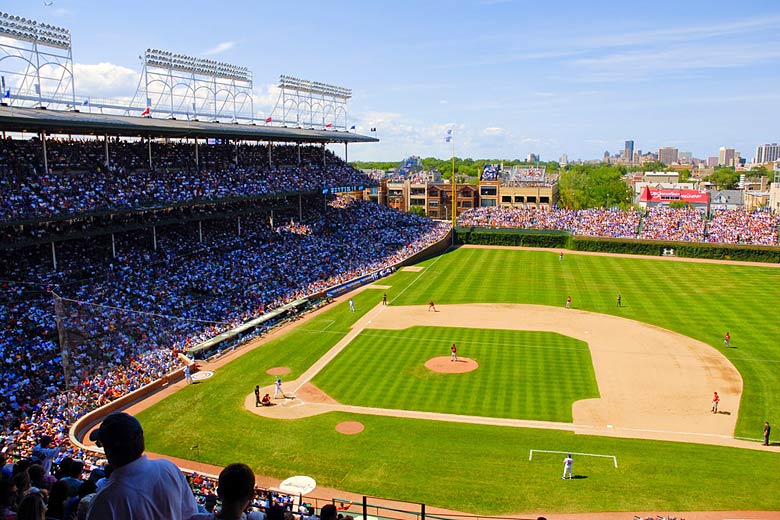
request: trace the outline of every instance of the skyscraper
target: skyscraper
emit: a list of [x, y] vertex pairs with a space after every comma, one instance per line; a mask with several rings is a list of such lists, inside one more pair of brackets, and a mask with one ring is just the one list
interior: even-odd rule
[[623, 159], [631, 163], [633, 161], [634, 147], [634, 140], [626, 140], [625, 143]]
[[719, 148], [718, 165], [721, 166], [726, 166], [730, 167], [734, 166], [735, 153], [735, 149], [723, 147]]
[[764, 163], [769, 162], [776, 161], [780, 159], [780, 146], [776, 142], [771, 144], [765, 144], [757, 147], [756, 151], [755, 160], [756, 163]]
[[658, 156], [658, 160], [662, 163], [667, 165], [672, 164], [678, 162], [678, 149], [674, 147], [664, 147], [659, 149]]

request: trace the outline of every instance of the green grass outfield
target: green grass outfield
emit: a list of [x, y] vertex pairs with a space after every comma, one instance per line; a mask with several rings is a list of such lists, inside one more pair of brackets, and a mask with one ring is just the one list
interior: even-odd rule
[[[331, 362], [312, 380], [316, 386], [341, 403], [363, 406], [506, 418], [572, 422], [572, 404], [577, 400], [599, 397], [587, 343], [557, 333], [528, 331], [494, 330], [440, 327], [412, 327], [402, 330], [365, 329]], [[431, 372], [423, 366], [432, 357], [447, 356], [452, 342], [459, 346], [459, 354], [478, 361], [480, 370], [458, 375]]]
[[[350, 324], [380, 301], [382, 291], [367, 290], [354, 297], [358, 312], [351, 313], [343, 302], [295, 330], [219, 369], [212, 379], [188, 387], [140, 414], [149, 450], [192, 459], [191, 446], [198, 444], [202, 462], [221, 465], [243, 460], [258, 473], [281, 478], [297, 474], [311, 475], [323, 486], [483, 514], [541, 511], [554, 512], [656, 510], [780, 509], [780, 485], [776, 477], [779, 454], [690, 444], [595, 437], [559, 432], [335, 413], [293, 421], [266, 420], [243, 409], [243, 401], [255, 384], [272, 384], [273, 378], [264, 371], [273, 366], [290, 366], [293, 380], [347, 333]], [[722, 334], [729, 329], [736, 347], [726, 352], [743, 375], [745, 384], [737, 435], [759, 438], [764, 419], [780, 426], [780, 345], [780, 328], [775, 307], [780, 270], [756, 266], [748, 267], [567, 254], [560, 263], [555, 252], [461, 249], [425, 262], [422, 273], [401, 272], [381, 282], [393, 287], [386, 293], [393, 304], [423, 304], [433, 297], [437, 304], [476, 302], [504, 302], [561, 305], [569, 294], [575, 307], [644, 321], [700, 339], [723, 351]], [[588, 478], [564, 482], [560, 478], [562, 455], [546, 455], [528, 463], [528, 449], [565, 450], [618, 456], [618, 470], [605, 459], [575, 457], [575, 473]], [[367, 427], [360, 435], [338, 435], [334, 426], [342, 420], [358, 420]], [[614, 299], [620, 291], [625, 306], [617, 310]]]

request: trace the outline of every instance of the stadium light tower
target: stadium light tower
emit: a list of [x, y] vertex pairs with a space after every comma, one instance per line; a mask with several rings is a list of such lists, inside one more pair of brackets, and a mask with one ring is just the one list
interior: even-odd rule
[[253, 121], [252, 74], [248, 68], [223, 62], [155, 49], [147, 49], [143, 57], [143, 71], [141, 80], [133, 100], [139, 98], [154, 112], [164, 112], [172, 119], [178, 115], [196, 119], [200, 116], [207, 116], [216, 121], [227, 119], [232, 121], [245, 120]]
[[73, 78], [73, 64], [70, 32], [66, 29], [0, 11], [0, 71], [2, 92], [1, 96], [4, 102], [12, 105], [46, 107], [50, 105], [63, 105], [70, 108], [75, 107], [75, 88]]
[[352, 96], [351, 89], [328, 84], [301, 79], [293, 76], [281, 75], [279, 83], [280, 93], [273, 114], [279, 109], [281, 104], [281, 117], [273, 120], [286, 125], [340, 129], [347, 130], [347, 102]]

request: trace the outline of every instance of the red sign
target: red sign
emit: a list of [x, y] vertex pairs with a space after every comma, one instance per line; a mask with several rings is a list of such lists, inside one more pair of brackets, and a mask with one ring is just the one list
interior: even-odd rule
[[702, 190], [661, 189], [653, 189], [646, 185], [640, 198], [640, 202], [661, 203], [666, 203], [674, 201], [678, 201], [687, 202], [693, 204], [709, 204], [709, 192]]

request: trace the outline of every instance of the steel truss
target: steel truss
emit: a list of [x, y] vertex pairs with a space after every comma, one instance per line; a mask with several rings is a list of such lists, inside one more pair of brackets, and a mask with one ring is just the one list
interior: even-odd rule
[[227, 63], [154, 49], [147, 49], [143, 59], [143, 73], [131, 105], [138, 99], [155, 114], [166, 114], [170, 118], [184, 117], [196, 120], [204, 118], [214, 121], [254, 121], [252, 89], [252, 74], [247, 67], [241, 67]]
[[352, 96], [351, 89], [336, 86], [302, 79], [281, 74], [279, 83], [280, 93], [272, 114], [273, 122], [287, 126], [292, 126], [314, 128], [347, 130], [347, 102]]
[[73, 64], [70, 32], [66, 29], [58, 27], [2, 12], [0, 12], [0, 69], [2, 93], [0, 95], [4, 103], [14, 106], [56, 107], [75, 108], [75, 87], [73, 77]]

